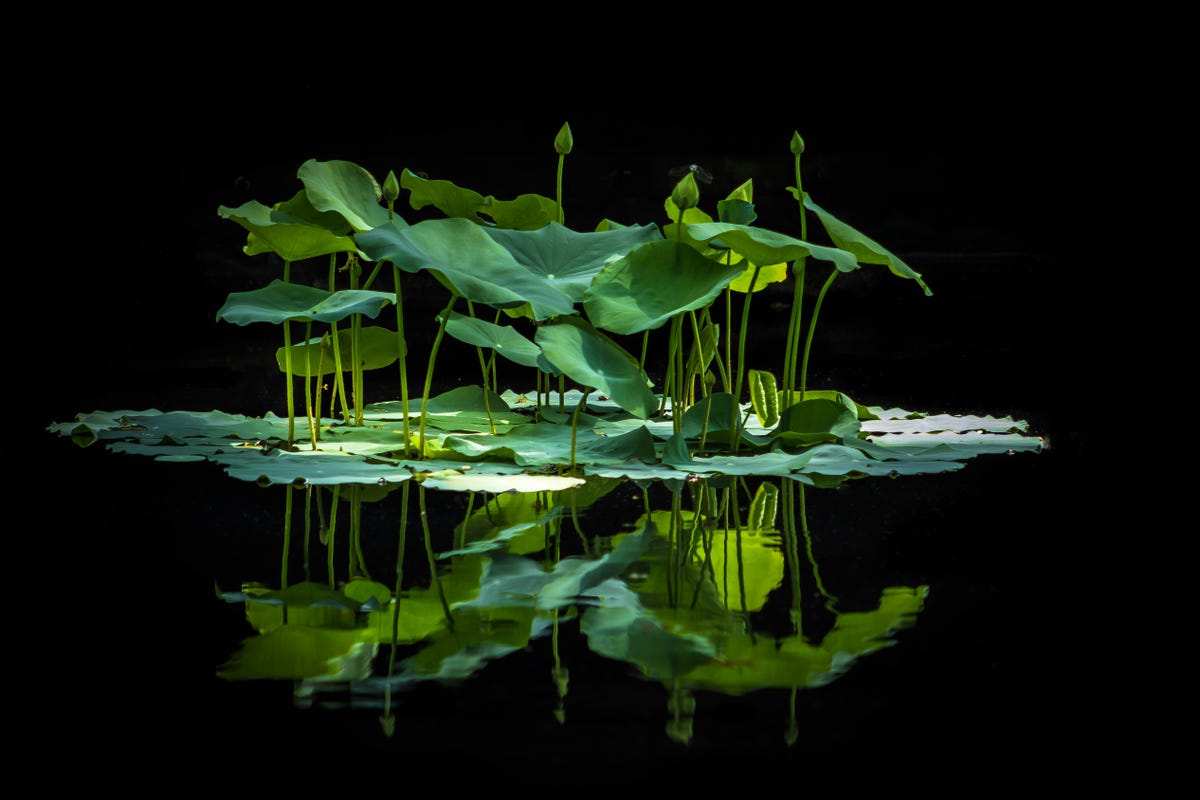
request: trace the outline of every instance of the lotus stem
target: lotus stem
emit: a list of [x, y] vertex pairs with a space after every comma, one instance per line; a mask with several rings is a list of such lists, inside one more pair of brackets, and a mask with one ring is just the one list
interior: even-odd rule
[[341, 484], [334, 484], [332, 492], [329, 526], [327, 532], [326, 542], [327, 554], [327, 578], [330, 588], [335, 588], [335, 574], [334, 559], [337, 517]]
[[407, 348], [404, 325], [402, 292], [400, 271], [398, 266], [393, 262], [393, 277], [395, 293], [396, 318], [398, 342], [398, 361], [400, 377], [401, 399], [403, 419], [404, 455], [408, 457], [410, 447], [409, 396], [407, 377], [406, 356]]
[[806, 385], [807, 371], [811, 346], [819, 313], [826, 294], [841, 271], [835, 268], [821, 289], [815, 304], [809, 326], [803, 356], [800, 378], [800, 390], [799, 399], [803, 401]]
[[576, 448], [578, 420], [582, 409], [586, 406], [587, 397], [592, 391], [592, 387], [584, 387], [582, 397], [579, 403], [576, 407], [572, 416], [572, 428], [569, 471], [574, 474], [576, 463]]
[[[452, 294], [450, 301], [440, 314], [438, 330], [431, 348], [425, 379], [422, 397], [421, 415], [418, 438], [418, 448], [419, 456], [423, 458], [425, 453], [427, 407], [437, 353], [445, 333], [451, 311], [459, 298], [459, 294]], [[422, 492], [422, 514], [424, 520], [423, 497]]]
[[[305, 376], [304, 380], [306, 416], [309, 428], [312, 450], [317, 450], [318, 426], [314, 421], [314, 412], [310, 354], [311, 346], [311, 332], [312, 324], [310, 320], [305, 326], [305, 346], [304, 350], [305, 366]], [[317, 412], [319, 416], [319, 405]], [[319, 382], [319, 373], [317, 378]]]
[[[490, 403], [488, 383], [488, 369], [482, 346], [476, 346], [476, 350], [482, 374], [482, 385], [484, 405], [485, 411], [489, 421], [490, 432], [493, 436], [497, 434], [494, 418], [490, 407]], [[468, 299], [467, 304], [468, 312], [473, 319], [475, 317], [473, 303]]]
[[[290, 320], [285, 319], [283, 323], [284, 351], [286, 386], [286, 399], [288, 415], [288, 443], [289, 447], [294, 443], [295, 433], [294, 415], [295, 413], [293, 391], [293, 376], [291, 350]], [[284, 261], [284, 283], [290, 283], [290, 261]]]

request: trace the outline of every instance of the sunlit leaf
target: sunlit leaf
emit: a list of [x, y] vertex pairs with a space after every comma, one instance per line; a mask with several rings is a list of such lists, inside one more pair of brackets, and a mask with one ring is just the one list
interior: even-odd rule
[[689, 246], [670, 240], [648, 243], [606, 266], [597, 276], [584, 294], [584, 307], [590, 320], [598, 327], [620, 334], [631, 334], [660, 327], [676, 314], [708, 306], [732, 280], [742, 273], [743, 267], [724, 265], [706, 258]]
[[359, 251], [352, 237], [285, 212], [274, 210], [256, 201], [250, 201], [235, 208], [220, 206], [217, 213], [222, 217], [236, 222], [249, 232], [248, 242], [244, 250], [250, 256], [274, 251], [285, 262], [296, 262], [333, 253]]
[[355, 239], [368, 257], [375, 261], [389, 260], [408, 272], [430, 270], [438, 274], [466, 299], [499, 308], [516, 307], [528, 302], [536, 319], [575, 313], [574, 300], [556, 286], [554, 280], [530, 270], [478, 225], [460, 217], [422, 221], [409, 227], [386, 225], [358, 235]]
[[816, 213], [833, 242], [841, 249], [853, 253], [860, 263], [887, 265], [893, 273], [901, 277], [915, 280], [927, 296], [933, 293], [922, 279], [920, 274], [911, 269], [907, 264], [892, 252], [869, 237], [838, 219], [812, 201], [806, 192], [803, 201], [805, 207]]
[[765, 428], [772, 428], [778, 423], [780, 414], [779, 401], [779, 393], [774, 375], [770, 372], [751, 369], [748, 375], [752, 404], [761, 426]]
[[848, 251], [814, 244], [767, 229], [722, 222], [688, 226], [687, 233], [697, 241], [708, 242], [718, 238], [723, 245], [742, 255], [753, 264], [772, 265], [787, 262], [810, 256], [818, 259], [832, 262], [838, 270], [845, 272], [853, 271], [859, 267], [855, 255]]
[[332, 292], [300, 284], [290, 283], [275, 279], [266, 287], [251, 291], [231, 293], [216, 317], [241, 326], [256, 322], [281, 323], [285, 321], [300, 321], [336, 322], [354, 314], [362, 314], [372, 318], [376, 317], [384, 306], [394, 301], [394, 294], [369, 290], [344, 290]]
[[647, 419], [657, 410], [658, 400], [648, 386], [648, 380], [636, 360], [626, 351], [580, 318], [565, 317], [556, 324], [543, 325], [538, 328], [535, 340], [551, 363], [579, 385], [593, 388], [605, 394], [626, 411], [641, 419]]
[[[336, 373], [338, 361], [334, 354], [333, 336], [322, 336], [291, 346], [291, 374], [304, 377]], [[399, 344], [397, 333], [386, 328], [375, 326], [364, 326], [359, 329], [359, 364], [364, 370], [376, 369], [388, 366], [398, 359]], [[352, 364], [352, 349], [353, 331], [343, 329], [338, 332], [337, 340], [340, 353], [340, 361], [343, 370], [350, 371]], [[276, 361], [281, 371], [285, 371], [285, 348], [279, 348], [276, 352]]]
[[487, 229], [488, 235], [512, 254], [515, 259], [533, 276], [570, 298], [572, 302], [582, 301], [586, 291], [597, 274], [610, 262], [649, 242], [660, 241], [663, 237], [654, 225], [621, 228], [604, 232], [576, 232], [556, 222], [552, 222], [535, 231]]
[[451, 311], [446, 328], [447, 334], [459, 340], [475, 346], [490, 348], [500, 355], [518, 364], [536, 368], [546, 373], [557, 374], [557, 370], [546, 360], [539, 347], [512, 327], [499, 325]]
[[409, 169], [405, 169], [401, 174], [400, 181], [401, 186], [410, 191], [410, 204], [416, 211], [432, 204], [448, 217], [464, 218], [480, 222], [477, 212], [485, 205], [485, 197], [478, 192], [459, 187], [450, 181], [437, 179], [433, 180], [420, 177]]
[[306, 192], [313, 207], [320, 211], [338, 213], [355, 231], [366, 231], [389, 221], [389, 211], [380, 204], [382, 190], [373, 176], [361, 166], [350, 161], [336, 160], [321, 162], [311, 158], [299, 168], [297, 177], [304, 183]]

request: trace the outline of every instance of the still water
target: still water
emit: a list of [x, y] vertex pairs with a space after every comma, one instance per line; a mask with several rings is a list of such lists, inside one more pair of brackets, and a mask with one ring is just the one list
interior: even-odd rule
[[[994, 292], [973, 305], [956, 287], [1023, 285], [1006, 262], [968, 274], [951, 264], [938, 276], [955, 309], [925, 323], [898, 305], [885, 315], [848, 301], [831, 320], [818, 379], [864, 400], [957, 412], [1010, 414], [1053, 443], [1044, 453], [982, 454], [957, 472], [862, 478], [821, 489], [763, 477], [732, 485], [616, 482], [576, 496], [528, 497], [395, 487], [292, 488], [234, 479], [212, 463], [165, 463], [50, 437], [37, 419], [35, 470], [13, 500], [39, 512], [24, 530], [25, 606], [36, 629], [13, 656], [36, 680], [21, 685], [35, 708], [28, 741], [106, 761], [131, 758], [194, 765], [348, 763], [435, 774], [448, 785], [561, 778], [564, 786], [709, 785], [781, 765], [852, 767], [845, 779], [873, 773], [926, 780], [949, 763], [1017, 776], [1040, 764], [1061, 774], [1129, 756], [1139, 736], [1125, 721], [1132, 672], [1114, 645], [1137, 632], [1139, 610], [1121, 590], [1124, 561], [1118, 485], [1090, 427], [1082, 328], [1061, 314], [1008, 314], [1009, 300]], [[125, 361], [64, 390], [52, 420], [95, 408], [228, 408], [232, 397], [250, 410], [281, 407], [259, 372], [237, 369], [237, 384], [222, 381], [243, 356], [223, 339], [220, 359]], [[1055, 296], [1068, 297], [1081, 276], [1063, 271]], [[242, 348], [255, 360], [275, 341]], [[908, 334], [895, 337], [888, 326], [899, 315]]]
[[198, 757], [234, 746], [259, 753], [388, 754], [431, 764], [498, 764], [514, 769], [628, 768], [952, 757], [994, 763], [1051, 757], [1061, 736], [1093, 746], [1107, 711], [1094, 694], [1104, 679], [1087, 656], [1103, 611], [1090, 584], [1063, 567], [1085, 571], [1103, 555], [1082, 549], [1077, 510], [1052, 503], [1067, 466], [1057, 451], [981, 456], [956, 473], [853, 480], [818, 489], [786, 479], [640, 484], [616, 480], [562, 493], [496, 495], [396, 487], [264, 487], [232, 479], [208, 463], [165, 463], [60, 442], [80, 479], [56, 512], [75, 531], [73, 601], [61, 622], [77, 645], [70, 673], [81, 713], [74, 720], [99, 746]]

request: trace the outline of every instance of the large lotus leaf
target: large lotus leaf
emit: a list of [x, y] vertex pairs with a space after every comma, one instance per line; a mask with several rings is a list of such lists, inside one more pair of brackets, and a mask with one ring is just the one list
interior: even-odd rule
[[400, 178], [400, 185], [410, 191], [410, 204], [416, 211], [432, 204], [448, 217], [464, 218], [482, 222], [476, 213], [488, 202], [483, 195], [475, 191], [459, 187], [447, 180], [433, 180], [422, 177], [408, 169], [404, 169]]
[[545, 625], [537, 625], [535, 609], [518, 607], [480, 609], [463, 609], [455, 611], [453, 629], [436, 633], [419, 653], [405, 660], [402, 665], [402, 675], [426, 680], [457, 681], [466, 680], [486, 667], [488, 663], [527, 646]]
[[786, 262], [759, 267], [753, 264], [747, 265], [742, 274], [731, 282], [729, 288], [734, 291], [744, 293], [761, 291], [771, 284], [782, 282], [786, 279], [788, 274]]
[[297, 177], [304, 183], [306, 192], [313, 207], [319, 211], [336, 212], [356, 231], [366, 231], [388, 222], [390, 212], [379, 203], [382, 193], [379, 185], [366, 169], [352, 162], [340, 160], [320, 162], [310, 158], [299, 169]]
[[841, 249], [853, 253], [860, 263], [887, 265], [893, 273], [901, 277], [915, 280], [928, 297], [932, 292], [922, 279], [920, 274], [911, 269], [907, 264], [892, 252], [864, 234], [836, 218], [812, 201], [810, 196], [805, 194], [803, 201], [805, 207], [816, 213], [833, 242]]
[[604, 267], [596, 276], [584, 295], [584, 306], [590, 320], [598, 327], [620, 334], [630, 334], [658, 328], [680, 312], [707, 307], [729, 283], [743, 272], [743, 266], [721, 264], [705, 257], [689, 246], [672, 240], [661, 240], [646, 244]]
[[522, 194], [512, 200], [499, 200], [489, 195], [479, 212], [492, 218], [499, 229], [535, 230], [558, 220], [558, 205], [554, 200], [538, 194]]
[[844, 250], [817, 245], [770, 230], [732, 223], [715, 222], [688, 226], [687, 234], [697, 241], [708, 242], [719, 239], [720, 243], [738, 253], [754, 264], [771, 265], [792, 261], [809, 256], [831, 262], [842, 272], [850, 272], [860, 267], [853, 253]]
[[[572, 432], [569, 425], [545, 423], [529, 424], [504, 436], [453, 436], [445, 438], [443, 446], [467, 458], [498, 458], [508, 460], [520, 466], [543, 466], [570, 463]], [[593, 430], [581, 428], [575, 432], [576, 464], [620, 464], [633, 460], [656, 461], [657, 453], [653, 438], [643, 426], [615, 436], [601, 435]]]
[[773, 440], [792, 446], [806, 446], [823, 442], [839, 442], [856, 439], [861, 426], [854, 411], [839, 401], [818, 398], [804, 400], [787, 407], [780, 415]]
[[546, 359], [537, 345], [510, 326], [499, 325], [451, 311], [446, 327], [446, 332], [454, 338], [472, 345], [489, 348], [508, 359], [524, 366], [537, 368], [543, 372], [557, 374], [557, 370]]
[[357, 235], [356, 240], [368, 257], [375, 261], [390, 260], [408, 273], [427, 269], [443, 276], [456, 292], [470, 300], [499, 308], [516, 307], [528, 301], [536, 320], [575, 313], [573, 300], [541, 275], [532, 272], [478, 225], [460, 217], [422, 221], [410, 227], [387, 225]]
[[[332, 337], [324, 336], [291, 346], [291, 372], [297, 376], [309, 377], [320, 374], [331, 374], [337, 371], [338, 360], [335, 356]], [[397, 360], [400, 347], [396, 331], [377, 326], [366, 326], [359, 329], [358, 359], [361, 367], [368, 370], [389, 366]], [[337, 338], [341, 366], [344, 371], [351, 370], [353, 330], [339, 330]], [[276, 350], [276, 361], [281, 371], [285, 370], [286, 347]]]
[[332, 292], [301, 284], [295, 284], [276, 279], [266, 287], [251, 291], [231, 293], [216, 317], [241, 326], [256, 322], [267, 322], [278, 324], [287, 321], [300, 321], [335, 322], [357, 313], [374, 318], [386, 304], [394, 301], [394, 294], [370, 290], [343, 290]]
[[596, 276], [606, 264], [649, 242], [660, 241], [663, 237], [655, 225], [623, 228], [600, 232], [576, 232], [556, 222], [550, 223], [534, 231], [487, 229], [488, 235], [512, 254], [529, 272], [576, 302], [583, 300], [585, 292]]
[[338, 252], [359, 252], [355, 241], [349, 236], [281, 210], [274, 210], [256, 201], [250, 201], [235, 208], [220, 206], [217, 213], [222, 217], [236, 222], [249, 232], [248, 243], [243, 250], [250, 256], [272, 251], [286, 262], [294, 262]]
[[640, 419], [647, 419], [657, 410], [658, 400], [650, 389], [645, 374], [635, 359], [626, 351], [585, 321], [576, 317], [564, 317], [559, 323], [539, 326], [535, 340], [551, 363], [569, 378], [582, 386], [593, 388], [608, 396], [624, 410]]

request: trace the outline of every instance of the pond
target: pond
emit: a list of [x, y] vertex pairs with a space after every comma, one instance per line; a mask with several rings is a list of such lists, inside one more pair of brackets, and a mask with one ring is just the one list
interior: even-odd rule
[[[1052, 445], [1042, 452], [983, 453], [951, 473], [865, 477], [818, 489], [787, 478], [695, 479], [673, 487], [661, 481], [604, 480], [602, 495], [570, 506], [571, 492], [498, 494], [391, 486], [341, 487], [335, 516], [332, 485], [288, 488], [235, 479], [211, 463], [171, 463], [59, 441], [45, 442], [65, 480], [51, 502], [55, 529], [72, 533], [69, 559], [83, 568], [59, 623], [72, 632], [71, 682], [81, 726], [107, 745], [197, 754], [235, 749], [251, 753], [397, 754], [429, 764], [484, 763], [531, 774], [606, 770], [869, 759], [949, 757], [1002, 761], [1015, 746], [1028, 756], [1047, 752], [1061, 734], [1092, 742], [1107, 711], [1092, 695], [1103, 682], [1084, 653], [1096, 644], [1104, 614], [1094, 567], [1112, 554], [1088, 532], [1095, 516], [1078, 498], [1087, 437], [1055, 418], [1058, 384], [1051, 381], [1046, 407], [1020, 407]], [[1004, 345], [987, 337], [936, 344], [941, 359], [985, 351], [996, 366], [1015, 358], [1037, 367], [1023, 340]], [[846, 386], [865, 373], [882, 382], [906, 368], [889, 359], [858, 357], [833, 366]], [[401, 550], [401, 596], [414, 610], [394, 648], [385, 616]], [[341, 594], [351, 573], [385, 596], [350, 609]], [[923, 397], [967, 397], [981, 389], [965, 379], [923, 385]], [[159, 394], [180, 409], [207, 391], [201, 382]], [[287, 643], [278, 638], [285, 606], [295, 631], [301, 618], [310, 639]], [[246, 368], [232, 396], [257, 396], [259, 378]], [[299, 593], [282, 605], [276, 591], [285, 583]], [[718, 511], [697, 523], [695, 510], [706, 503]]]
[[[912, 258], [939, 294], [876, 292], [877, 274], [844, 277], [816, 331], [809, 389], [843, 391], [876, 427], [938, 419], [938, 427], [900, 429], [904, 447], [941, 435], [982, 437], [961, 457], [912, 462], [911, 468], [807, 470], [798, 465], [727, 473], [664, 446], [673, 432], [641, 434], [676, 471], [633, 470], [600, 440], [621, 438], [602, 393], [592, 397], [579, 444], [618, 466], [584, 469], [586, 480], [559, 485], [562, 450], [545, 462], [514, 446], [535, 484], [505, 487], [508, 473], [474, 461], [465, 481], [388, 452], [367, 454], [365, 480], [322, 473], [297, 482], [271, 465], [273, 438], [256, 429], [212, 449], [189, 425], [218, 426], [286, 408], [273, 363], [278, 327], [210, 323], [229, 291], [260, 287], [279, 264], [250, 270], [205, 250], [206, 276], [161, 313], [139, 293], [102, 288], [99, 298], [139, 303], [139, 327], [103, 319], [105, 350], [58, 375], [54, 407], [36, 445], [46, 475], [33, 496], [46, 532], [32, 547], [54, 614], [43, 624], [70, 645], [41, 704], [39, 731], [62, 725], [99, 753], [133, 752], [164, 759], [324, 757], [432, 769], [450, 786], [498, 775], [618, 787], [647, 772], [731, 785], [773, 765], [1062, 762], [1064, 739], [1078, 752], [1121, 750], [1125, 742], [1109, 722], [1121, 699], [1105, 692], [1114, 677], [1097, 654], [1105, 637], [1128, 623], [1103, 586], [1117, 560], [1097, 470], [1092, 413], [1077, 398], [1091, 384], [1095, 360], [1085, 348], [1086, 262], [1045, 255], [924, 253]], [[770, 286], [760, 296], [746, 350], [763, 370], [782, 375], [792, 295]], [[427, 354], [445, 304], [442, 283], [414, 273], [403, 313], [421, 322], [408, 341], [413, 352]], [[430, 396], [445, 397], [472, 385], [476, 350], [447, 336]], [[652, 360], [646, 371], [658, 381], [677, 363]], [[460, 432], [437, 446], [469, 448], [469, 436]], [[373, 421], [400, 427], [384, 410]], [[885, 409], [916, 409], [889, 420]]]

